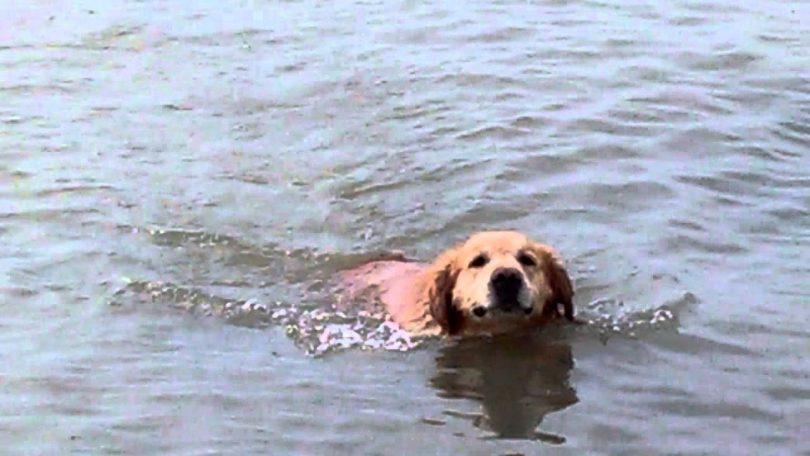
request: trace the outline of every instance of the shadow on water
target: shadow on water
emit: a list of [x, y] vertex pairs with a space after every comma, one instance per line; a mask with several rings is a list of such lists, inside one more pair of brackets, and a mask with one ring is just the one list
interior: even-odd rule
[[484, 438], [507, 439], [531, 439], [559, 445], [566, 441], [564, 436], [543, 432], [538, 429], [546, 415], [566, 408], [580, 401], [575, 390], [568, 381], [574, 364], [570, 345], [563, 340], [545, 334], [459, 340], [457, 343], [442, 348], [436, 359], [437, 371], [429, 383], [438, 390], [439, 396], [452, 399], [469, 399], [482, 404], [482, 414], [470, 414], [450, 410], [444, 411], [446, 415], [470, 420], [474, 426], [492, 434], [485, 434]]

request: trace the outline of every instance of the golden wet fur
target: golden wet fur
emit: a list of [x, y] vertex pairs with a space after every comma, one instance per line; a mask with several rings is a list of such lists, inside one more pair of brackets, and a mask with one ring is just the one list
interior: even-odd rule
[[575, 322], [572, 298], [574, 293], [571, 282], [560, 257], [551, 247], [534, 241], [521, 233], [510, 231], [479, 232], [459, 245], [440, 254], [432, 264], [422, 267], [410, 263], [392, 278], [390, 265], [385, 277], [374, 284], [382, 290], [381, 298], [393, 320], [413, 335], [460, 335], [506, 333], [540, 326], [560, 317]]

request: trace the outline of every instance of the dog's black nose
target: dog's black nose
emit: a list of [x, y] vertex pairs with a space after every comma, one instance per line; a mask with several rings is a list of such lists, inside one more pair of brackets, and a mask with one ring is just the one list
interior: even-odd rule
[[499, 268], [494, 271], [491, 278], [491, 285], [493, 290], [498, 297], [504, 299], [515, 300], [523, 285], [523, 280], [521, 272], [514, 268]]

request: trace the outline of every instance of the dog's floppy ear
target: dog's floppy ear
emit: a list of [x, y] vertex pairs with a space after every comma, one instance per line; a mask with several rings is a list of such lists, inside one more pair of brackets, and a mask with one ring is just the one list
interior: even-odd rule
[[572, 300], [574, 293], [572, 283], [561, 258], [554, 250], [547, 246], [538, 243], [535, 247], [542, 259], [543, 270], [548, 284], [552, 291], [552, 296], [549, 303], [551, 309], [559, 314], [558, 306], [562, 304], [563, 308], [562, 316], [572, 322], [578, 322], [574, 315], [574, 309]]
[[452, 252], [448, 252], [437, 260], [428, 272], [427, 278], [428, 282], [424, 291], [430, 315], [448, 335], [454, 335], [460, 331], [462, 322], [462, 314], [454, 303], [453, 290], [460, 271], [454, 264], [452, 260]]

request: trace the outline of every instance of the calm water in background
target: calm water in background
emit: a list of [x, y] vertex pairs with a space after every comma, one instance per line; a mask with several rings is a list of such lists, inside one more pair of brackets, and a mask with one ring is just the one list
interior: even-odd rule
[[[804, 2], [705, 2], [549, 1], [448, 3], [402, 2], [86, 2], [4, 2], [0, 6], [0, 447], [11, 453], [46, 454], [341, 452], [425, 454], [590, 453], [689, 453], [784, 454], [808, 451], [810, 320], [810, 11]], [[531, 339], [427, 343], [409, 352], [352, 349], [311, 357], [287, 325], [242, 323], [173, 309], [189, 300], [200, 305], [251, 301], [288, 309], [316, 308], [328, 299], [324, 279], [374, 253], [399, 249], [425, 260], [474, 230], [502, 227], [516, 228], [556, 246], [567, 258], [578, 292], [575, 303], [596, 329], [551, 330]]]

